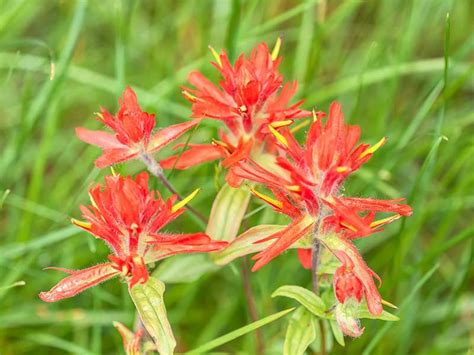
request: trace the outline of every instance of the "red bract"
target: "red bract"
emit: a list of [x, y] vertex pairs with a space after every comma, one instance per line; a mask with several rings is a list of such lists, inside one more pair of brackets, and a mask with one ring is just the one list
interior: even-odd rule
[[[234, 173], [240, 177], [264, 184], [273, 192], [276, 198], [270, 198], [258, 192], [254, 193], [273, 207], [276, 211], [287, 214], [294, 221], [284, 230], [263, 240], [275, 240], [268, 248], [253, 257], [257, 260], [253, 270], [257, 270], [287, 249], [298, 240], [313, 234], [325, 244], [344, 265], [340, 270], [335, 281], [335, 286], [345, 285], [336, 292], [342, 299], [349, 294], [359, 300], [362, 294], [366, 297], [370, 312], [379, 315], [382, 311], [380, 297], [373, 281], [374, 272], [368, 268], [360, 255], [349, 240], [364, 237], [382, 230], [381, 227], [403, 216], [409, 216], [412, 212], [410, 206], [399, 203], [404, 199], [388, 200], [380, 200], [369, 198], [351, 198], [342, 196], [340, 188], [344, 179], [371, 158], [372, 154], [385, 142], [385, 138], [373, 146], [366, 144], [357, 144], [359, 137], [359, 127], [345, 124], [340, 105], [334, 102], [330, 108], [329, 117], [325, 125], [321, 124], [321, 115], [316, 115], [308, 133], [305, 146], [301, 147], [286, 127], [275, 133], [280, 145], [280, 154], [276, 159], [277, 171], [271, 171], [252, 161], [240, 162], [234, 169]], [[309, 267], [311, 258], [311, 250], [299, 251], [299, 256], [304, 266]], [[391, 212], [395, 215], [375, 221], [376, 212]], [[330, 235], [336, 236], [336, 242], [332, 243], [327, 242]], [[341, 279], [342, 269], [347, 278]], [[349, 285], [354, 288], [350, 293]]]
[[113, 322], [115, 328], [117, 329], [121, 336], [124, 350], [127, 355], [135, 355], [141, 354], [146, 352], [141, 349], [145, 347], [141, 344], [145, 332], [143, 328], [138, 329], [135, 333], [130, 330], [120, 322]]
[[76, 128], [76, 133], [79, 138], [87, 143], [95, 145], [103, 149], [103, 155], [95, 161], [97, 167], [102, 168], [137, 157], [141, 153], [154, 153], [178, 137], [197, 124], [198, 120], [193, 120], [188, 122], [172, 125], [160, 130], [153, 134], [153, 130], [155, 126], [155, 115], [142, 111], [138, 103], [136, 93], [128, 86], [123, 93], [123, 99], [119, 99], [120, 108], [116, 115], [112, 115], [108, 111], [101, 107], [101, 112], [97, 115], [99, 120], [114, 132], [113, 134], [102, 131], [94, 131], [83, 128]]
[[[269, 131], [275, 128], [291, 124], [292, 120], [307, 116], [311, 113], [299, 108], [303, 101], [293, 104], [289, 104], [297, 89], [297, 82], [287, 83], [282, 86], [283, 78], [277, 69], [280, 62], [277, 49], [272, 54], [265, 43], [261, 43], [252, 52], [248, 59], [241, 54], [233, 66], [224, 50], [220, 55], [213, 51], [216, 58], [216, 63], [212, 63], [218, 70], [223, 78], [218, 87], [197, 71], [191, 72], [189, 76], [189, 81], [196, 89], [185, 88], [184, 95], [192, 104], [192, 116], [196, 118], [207, 118], [221, 120], [227, 127], [229, 131], [220, 133], [221, 141], [214, 141], [214, 144], [191, 145], [189, 149], [180, 156], [172, 157], [161, 162], [163, 168], [170, 168], [185, 169], [191, 166], [220, 158], [224, 159], [222, 163], [225, 168], [230, 168], [239, 161], [255, 154], [260, 154], [265, 149], [270, 149], [275, 140]], [[239, 185], [240, 181], [231, 171], [227, 178], [228, 182], [233, 186]], [[264, 141], [268, 147], [263, 146]]]
[[105, 241], [112, 251], [108, 262], [78, 271], [59, 269], [70, 274], [49, 291], [40, 293], [40, 298], [45, 301], [52, 302], [73, 296], [86, 289], [106, 280], [119, 275], [126, 278], [131, 289], [135, 284], [146, 282], [148, 278], [146, 264], [175, 254], [216, 251], [221, 249], [228, 243], [211, 240], [205, 233], [181, 234], [167, 234], [161, 231], [163, 227], [186, 211], [183, 207], [190, 198], [173, 205], [176, 200], [176, 195], [164, 201], [157, 192], [148, 190], [148, 173], [141, 173], [135, 178], [116, 175], [105, 177], [105, 186], [98, 185], [90, 188], [91, 205], [87, 207], [81, 206], [83, 216], [86, 221], [73, 220], [74, 224], [96, 237]]

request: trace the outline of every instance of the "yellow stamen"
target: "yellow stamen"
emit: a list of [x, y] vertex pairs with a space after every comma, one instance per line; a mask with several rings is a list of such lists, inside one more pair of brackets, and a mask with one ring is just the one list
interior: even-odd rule
[[88, 194], [92, 205], [93, 207], [98, 208], [98, 207], [91, 193], [89, 192]]
[[349, 168], [345, 166], [340, 166], [336, 168], [336, 172], [341, 173], [343, 173], [349, 170]]
[[244, 105], [240, 106], [239, 109], [240, 111], [245, 113], [246, 111], [247, 113], [247, 107]]
[[225, 148], [229, 148], [228, 144], [225, 143], [221, 141], [214, 139], [212, 139], [212, 142], [216, 145], [217, 145], [221, 146]]
[[200, 190], [200, 188], [194, 190], [191, 194], [184, 198], [173, 206], [172, 205], [171, 212], [174, 213], [185, 206], [188, 203], [197, 195]]
[[375, 228], [383, 224], [388, 223], [401, 217], [401, 215], [399, 214], [394, 214], [396, 215], [392, 216], [375, 221], [370, 224], [370, 228]]
[[286, 138], [282, 135], [274, 128], [270, 125], [268, 125], [270, 132], [276, 137], [278, 141], [284, 145], [286, 147], [288, 147], [288, 142]]
[[220, 68], [221, 66], [222, 68], [222, 63], [219, 55], [212, 46], [209, 45], [208, 47], [210, 50], [216, 61]]
[[360, 154], [359, 158], [363, 158], [368, 155], [371, 154], [372, 154], [382, 146], [386, 141], [387, 140], [386, 137], [383, 137], [380, 141]]
[[271, 56], [273, 61], [275, 61], [278, 57], [282, 42], [282, 41], [281, 37], [278, 37], [275, 44], [274, 48], [273, 48]]
[[98, 112], [96, 112], [95, 115], [101, 119], [103, 119], [103, 117], [102, 113]]
[[395, 305], [387, 301], [382, 299], [381, 302], [383, 304], [389, 307], [394, 309], [398, 309], [399, 308]]
[[313, 108], [312, 112], [313, 122], [316, 122], [318, 119], [315, 109]]
[[351, 225], [347, 223], [343, 222], [340, 222], [341, 225], [345, 227], [354, 232], [357, 232], [357, 229]]
[[186, 98], [191, 101], [193, 101], [193, 102], [198, 100], [198, 98], [194, 95], [192, 95], [189, 91], [185, 90], [183, 90], [182, 93], [185, 97]]
[[310, 124], [310, 121], [308, 120], [304, 121], [303, 121], [289, 130], [291, 131], [289, 132], [294, 133], [305, 127]]
[[111, 166], [110, 169], [113, 176], [117, 176], [118, 175], [114, 168], [114, 167]]
[[301, 191], [301, 187], [298, 185], [289, 185], [285, 186], [288, 190], [293, 192], [297, 192]]
[[71, 219], [71, 223], [81, 228], [89, 230], [91, 229], [92, 225], [90, 222], [83, 221], [72, 218]]
[[291, 120], [283, 120], [281, 121], [275, 121], [270, 124], [273, 128], [278, 128], [288, 126], [292, 124], [294, 122]]
[[128, 267], [126, 266], [128, 265], [123, 265], [121, 269], [121, 275], [125, 277], [126, 276], [128, 275], [129, 271]]
[[251, 187], [251, 192], [258, 197], [263, 200], [276, 207], [280, 209], [283, 207], [283, 203], [262, 193], [259, 192], [252, 188]]

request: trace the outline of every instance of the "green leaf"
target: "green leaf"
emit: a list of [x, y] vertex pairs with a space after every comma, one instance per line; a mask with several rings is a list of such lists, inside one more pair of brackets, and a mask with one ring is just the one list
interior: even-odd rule
[[202, 345], [197, 348], [186, 353], [191, 354], [204, 353], [216, 348], [233, 340], [250, 332], [274, 321], [286, 315], [294, 310], [296, 308], [291, 308], [286, 310], [285, 310], [266, 317], [255, 322], [251, 323], [247, 325], [215, 339], [209, 342]]
[[329, 316], [326, 312], [326, 308], [324, 303], [322, 299], [311, 291], [299, 286], [294, 286], [286, 285], [279, 288], [273, 293], [271, 297], [275, 297], [279, 296], [286, 297], [294, 299], [298, 302], [304, 307], [312, 313], [318, 317], [325, 318], [329, 318]]
[[255, 242], [271, 235], [287, 227], [282, 225], [260, 225], [249, 229], [243, 233], [233, 242], [226, 248], [220, 252], [212, 255], [214, 262], [219, 265], [225, 265], [237, 258], [263, 250], [270, 244], [275, 242], [271, 240], [267, 242], [259, 243], [255, 243]]
[[329, 320], [330, 327], [335, 339], [341, 346], [345, 346], [344, 336], [341, 329], [340, 328], [335, 320]]
[[230, 241], [234, 240], [238, 233], [242, 220], [247, 209], [250, 198], [250, 191], [245, 187], [237, 188], [233, 188], [226, 184], [221, 188], [215, 200], [214, 200], [206, 232], [211, 237], [216, 240], [221, 240]]
[[207, 254], [189, 254], [187, 255], [177, 255], [172, 258], [168, 258], [161, 262], [157, 268], [153, 273], [153, 276], [166, 283], [187, 283], [194, 282], [206, 273], [217, 270], [219, 267], [214, 264], [214, 263]]
[[163, 298], [165, 287], [164, 283], [152, 277], [150, 277], [146, 283], [136, 285], [130, 290], [130, 294], [142, 321], [146, 329], [154, 341], [160, 354], [173, 354], [176, 343], [171, 327], [168, 320]]
[[313, 314], [309, 312], [306, 308], [300, 306], [293, 314], [289, 321], [289, 324], [286, 333], [283, 352], [284, 355], [303, 355], [310, 344], [315, 340], [316, 336], [315, 321], [316, 319]]
[[384, 311], [379, 315], [373, 315], [366, 309], [362, 309], [358, 311], [357, 316], [359, 318], [376, 319], [388, 321], [399, 321], [400, 319], [399, 317], [390, 313], [386, 311]]

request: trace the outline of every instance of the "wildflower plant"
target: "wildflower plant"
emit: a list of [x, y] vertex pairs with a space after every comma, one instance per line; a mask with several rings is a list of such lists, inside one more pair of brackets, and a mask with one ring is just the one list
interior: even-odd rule
[[[303, 268], [311, 270], [312, 290], [296, 285], [285, 285], [276, 290], [272, 296], [290, 297], [300, 304], [289, 322], [284, 348], [286, 354], [303, 353], [316, 338], [316, 333], [325, 338], [324, 326], [331, 331], [337, 342], [344, 346], [344, 335], [360, 337], [365, 329], [360, 324], [360, 318], [375, 318], [392, 321], [398, 318], [383, 310], [383, 305], [394, 307], [380, 295], [376, 282], [382, 280], [367, 264], [353, 242], [382, 231], [384, 226], [412, 213], [411, 207], [403, 203], [403, 199], [387, 200], [346, 196], [343, 187], [345, 180], [371, 159], [374, 154], [386, 141], [385, 137], [372, 145], [359, 143], [360, 127], [345, 123], [341, 105], [334, 101], [327, 112], [303, 110], [303, 100], [290, 103], [297, 90], [297, 82], [285, 82], [279, 70], [281, 42], [279, 38], [272, 52], [264, 42], [255, 47], [248, 58], [242, 53], [233, 65], [224, 50], [219, 54], [211, 48], [215, 60], [213, 64], [223, 78], [217, 85], [199, 72], [193, 70], [189, 75], [190, 88], [184, 87], [183, 95], [191, 104], [191, 120], [154, 131], [156, 124], [155, 116], [142, 110], [134, 91], [128, 86], [119, 100], [119, 110], [114, 116], [102, 107], [96, 117], [113, 133], [76, 128], [77, 136], [85, 142], [100, 147], [104, 153], [94, 162], [100, 169], [137, 158], [143, 162], [151, 175], [158, 179], [173, 195], [167, 199], [149, 188], [149, 174], [143, 171], [135, 176], [123, 176], [112, 171], [103, 184], [94, 184], [89, 188], [90, 206], [81, 206], [82, 220], [72, 219], [73, 224], [105, 242], [111, 250], [108, 261], [80, 270], [53, 268], [70, 274], [49, 291], [41, 292], [39, 296], [43, 301], [54, 302], [70, 297], [111, 278], [118, 277], [125, 281], [141, 321], [135, 333], [119, 323], [114, 324], [122, 336], [125, 352], [133, 354], [157, 351], [163, 354], [172, 354], [176, 345], [163, 301], [165, 284], [148, 271], [155, 263], [178, 254], [211, 253], [210, 262], [221, 267], [238, 258], [254, 253], [252, 271], [257, 271], [289, 249], [296, 249]], [[164, 175], [163, 169], [185, 169], [217, 159], [226, 171], [226, 183], [215, 197], [209, 220], [193, 208], [188, 210], [207, 223], [206, 231], [188, 234], [167, 232], [163, 229], [187, 210], [187, 205], [199, 190], [183, 198]], [[225, 127], [213, 141], [175, 145], [177, 154], [157, 161], [153, 155], [205, 119], [221, 121]], [[251, 194], [279, 213], [286, 215], [290, 222], [286, 225], [260, 225], [248, 227], [238, 236]], [[295, 132], [305, 126], [309, 126], [302, 145], [295, 136]], [[296, 344], [295, 339], [306, 339]]]

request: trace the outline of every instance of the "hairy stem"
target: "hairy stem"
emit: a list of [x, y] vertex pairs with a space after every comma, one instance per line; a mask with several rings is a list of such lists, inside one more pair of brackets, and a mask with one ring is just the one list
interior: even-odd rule
[[313, 292], [316, 294], [320, 293], [319, 292], [319, 286], [318, 273], [317, 275], [319, 263], [320, 247], [320, 240], [315, 237], [313, 238], [312, 251], [312, 264], [311, 268], [312, 276], [312, 280]]
[[[143, 152], [140, 153], [140, 158], [144, 163], [150, 173], [159, 179], [162, 183], [169, 191], [177, 196], [179, 200], [183, 200], [182, 195], [178, 193], [176, 189], [172, 186], [170, 182], [166, 177], [161, 166], [159, 164], [150, 154]], [[187, 209], [203, 222], [207, 224], [207, 218], [198, 211], [191, 206], [188, 204]]]

